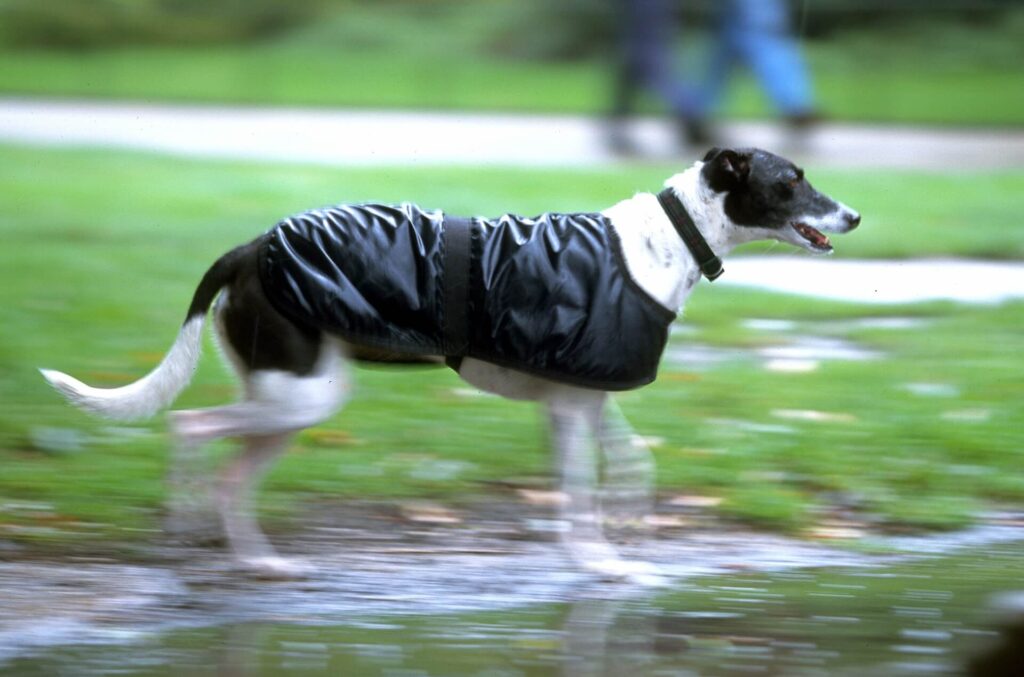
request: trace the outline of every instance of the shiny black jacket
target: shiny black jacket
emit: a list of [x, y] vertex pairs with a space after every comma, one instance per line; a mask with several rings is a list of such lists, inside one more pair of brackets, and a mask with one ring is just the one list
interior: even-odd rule
[[409, 355], [441, 355], [451, 364], [466, 356], [583, 387], [620, 391], [653, 382], [674, 314], [649, 297], [627, 274], [619, 242], [607, 219], [599, 214], [544, 214], [530, 219], [508, 214], [495, 219], [459, 219], [408, 204], [392, 206], [370, 204], [314, 210], [288, 218], [263, 236], [259, 251], [261, 281], [266, 294], [277, 309], [294, 320], [338, 336], [351, 344]]

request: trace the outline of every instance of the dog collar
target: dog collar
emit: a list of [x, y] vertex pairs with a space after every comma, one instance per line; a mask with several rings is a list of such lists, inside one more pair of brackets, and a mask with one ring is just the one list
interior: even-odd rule
[[669, 219], [700, 267], [701, 272], [710, 281], [717, 279], [724, 271], [721, 259], [716, 256], [698, 229], [689, 213], [671, 188], [666, 188], [656, 195], [658, 200]]

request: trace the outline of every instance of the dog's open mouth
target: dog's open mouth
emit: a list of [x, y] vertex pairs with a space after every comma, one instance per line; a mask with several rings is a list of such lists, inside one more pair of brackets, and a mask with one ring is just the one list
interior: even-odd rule
[[793, 224], [793, 229], [815, 249], [822, 251], [832, 251], [832, 246], [828, 237], [818, 230], [803, 223], [798, 222]]

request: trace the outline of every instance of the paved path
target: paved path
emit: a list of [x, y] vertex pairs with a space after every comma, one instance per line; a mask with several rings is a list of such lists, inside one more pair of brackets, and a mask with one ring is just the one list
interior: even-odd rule
[[854, 260], [825, 257], [793, 256], [753, 256], [732, 258], [725, 261], [726, 273], [714, 284], [737, 285], [760, 288], [771, 291], [854, 302], [889, 304], [947, 300], [969, 303], [996, 303], [1024, 297], [1024, 263], [934, 259], [916, 260]]
[[[176, 105], [110, 102], [82, 102], [0, 99], [0, 140], [64, 146], [101, 146], [151, 150], [189, 156], [253, 159], [341, 165], [496, 165], [542, 167], [588, 167], [613, 165], [623, 162], [604, 147], [601, 123], [593, 117], [439, 112], [359, 111]], [[829, 124], [798, 141], [773, 124], [748, 122], [723, 125], [720, 144], [754, 145], [775, 149], [809, 166], [947, 169], [1024, 168], [1024, 130], [951, 130]], [[701, 151], [682, 153], [675, 149], [670, 126], [664, 121], [651, 118], [635, 122], [635, 135], [652, 159], [692, 158]]]

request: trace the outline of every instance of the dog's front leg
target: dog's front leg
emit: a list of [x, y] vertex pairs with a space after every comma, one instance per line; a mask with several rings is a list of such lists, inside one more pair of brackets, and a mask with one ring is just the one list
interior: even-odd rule
[[608, 521], [632, 531], [646, 532], [644, 519], [653, 511], [654, 460], [646, 441], [636, 435], [614, 400], [609, 398], [604, 408], [600, 426], [599, 440], [604, 459], [604, 481], [602, 489], [602, 501]]
[[576, 390], [548, 401], [552, 443], [559, 468], [561, 488], [565, 498], [560, 507], [560, 516], [564, 523], [560, 533], [562, 542], [571, 557], [583, 568], [614, 578], [631, 578], [635, 570], [605, 538], [598, 491], [599, 477], [595, 447], [601, 424], [606, 394]]
[[[650, 536], [645, 519], [654, 510], [654, 484], [655, 466], [652, 453], [644, 440], [635, 435], [631, 427], [614, 400], [609, 398], [603, 409], [597, 433], [604, 459], [604, 485], [602, 489], [602, 502], [606, 516], [606, 524], [613, 522], [632, 531], [638, 531], [645, 538]], [[665, 581], [658, 567], [640, 559], [619, 562], [620, 571], [632, 581], [648, 585], [662, 585]]]
[[607, 397], [605, 393], [573, 390], [564, 397], [551, 398], [548, 403], [552, 443], [558, 463], [562, 493], [566, 497], [559, 508], [564, 527], [560, 532], [562, 543], [571, 557], [582, 567], [608, 577], [646, 584], [657, 584], [662, 581], [649, 563], [625, 560], [605, 536], [599, 498], [599, 476], [595, 446], [603, 436], [604, 412]]

